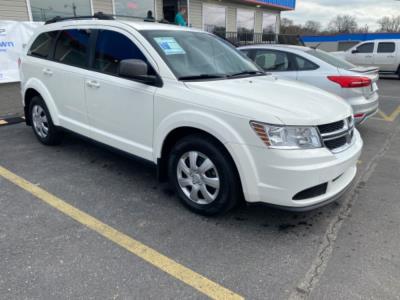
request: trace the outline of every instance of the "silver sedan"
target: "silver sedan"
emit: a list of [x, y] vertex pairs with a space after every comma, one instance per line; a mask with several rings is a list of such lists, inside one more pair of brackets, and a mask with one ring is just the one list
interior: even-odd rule
[[359, 124], [363, 122], [378, 111], [379, 105], [379, 99], [377, 82], [379, 78], [379, 69], [374, 67], [358, 67], [350, 63], [323, 51], [307, 47], [284, 45], [253, 45], [239, 48], [239, 49], [266, 71], [271, 73], [275, 76], [299, 81], [310, 84], [335, 94], [343, 98], [352, 106], [356, 123]]

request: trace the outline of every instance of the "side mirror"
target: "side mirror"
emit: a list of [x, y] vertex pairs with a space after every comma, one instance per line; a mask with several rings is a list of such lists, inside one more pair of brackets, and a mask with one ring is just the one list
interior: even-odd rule
[[148, 75], [148, 65], [145, 61], [138, 59], [126, 59], [120, 61], [119, 66], [119, 76], [130, 79], [134, 79], [147, 84], [152, 85], [158, 86], [162, 85], [161, 80], [156, 76], [152, 75]]
[[358, 53], [360, 52], [356, 49], [351, 51], [352, 54]]
[[142, 60], [136, 59], [126, 59], [119, 62], [119, 75], [123, 77], [132, 78], [136, 78], [144, 76], [147, 76], [148, 72], [148, 67], [147, 63]]

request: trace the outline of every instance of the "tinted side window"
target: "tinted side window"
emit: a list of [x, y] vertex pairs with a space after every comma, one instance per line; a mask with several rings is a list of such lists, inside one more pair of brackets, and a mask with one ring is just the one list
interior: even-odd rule
[[395, 43], [391, 42], [380, 42], [378, 46], [378, 53], [391, 53], [395, 52]]
[[357, 49], [359, 53], [372, 53], [374, 49], [374, 43], [366, 43], [361, 45], [357, 48]]
[[69, 30], [62, 31], [58, 40], [56, 44], [55, 56], [54, 57], [55, 60], [68, 65], [79, 67], [87, 67], [87, 59], [88, 47], [90, 35], [90, 30], [73, 29]]
[[266, 71], [290, 71], [294, 69], [290, 60], [288, 53], [277, 51], [261, 50], [257, 50], [254, 60], [258, 65]]
[[245, 55], [250, 58], [251, 57], [250, 53], [251, 55], [251, 51], [246, 49], [241, 49], [240, 51]]
[[58, 33], [58, 31], [53, 31], [51, 32], [46, 32], [39, 35], [35, 40], [31, 46], [28, 52], [28, 55], [30, 55], [43, 58], [47, 58], [50, 56], [50, 52], [54, 41]]
[[312, 62], [306, 59], [296, 55], [295, 58], [298, 70], [301, 71], [315, 70], [319, 68], [319, 66]]
[[122, 34], [115, 32], [107, 30], [100, 30], [98, 36], [96, 46], [95, 55], [95, 59], [93, 68], [101, 72], [106, 73], [113, 75], [118, 75], [119, 65], [120, 61], [126, 59], [139, 59], [147, 61], [145, 57], [138, 47], [128, 38]]

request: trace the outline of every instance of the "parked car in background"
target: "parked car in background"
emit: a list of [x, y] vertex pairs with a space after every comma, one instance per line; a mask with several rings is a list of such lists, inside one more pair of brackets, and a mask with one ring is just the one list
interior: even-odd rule
[[60, 21], [46, 25], [36, 32], [21, 58], [21, 85], [27, 124], [32, 125], [34, 134], [42, 144], [51, 145], [60, 142], [62, 129], [66, 129], [154, 163], [161, 179], [169, 179], [181, 201], [190, 209], [200, 214], [211, 215], [227, 211], [244, 198], [249, 202], [262, 202], [288, 209], [301, 210], [313, 209], [333, 201], [346, 191], [355, 177], [363, 142], [354, 124], [351, 107], [338, 96], [310, 86], [269, 76], [230, 44], [209, 33], [197, 29], [147, 22], [132, 22], [103, 19]]
[[398, 75], [400, 79], [400, 40], [374, 40], [360, 43], [357, 45], [344, 52], [331, 52], [335, 55], [359, 66], [374, 66], [379, 68], [381, 74], [392, 75]]
[[323, 51], [307, 47], [284, 45], [255, 45], [238, 48], [252, 60], [256, 62], [262, 69], [280, 78], [295, 80], [310, 84], [337, 95], [343, 98], [352, 106], [356, 122], [358, 125], [377, 112], [379, 105], [379, 99], [377, 82], [379, 78], [378, 69], [373, 67], [358, 67], [352, 64]]

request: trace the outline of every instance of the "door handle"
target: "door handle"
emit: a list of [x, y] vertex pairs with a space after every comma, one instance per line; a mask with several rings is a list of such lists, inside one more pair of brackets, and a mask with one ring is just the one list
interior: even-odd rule
[[50, 69], [46, 68], [44, 69], [43, 70], [43, 74], [48, 76], [52, 76], [53, 74], [53, 73]]
[[96, 89], [100, 87], [100, 83], [96, 81], [92, 80], [88, 80], [86, 83], [88, 87], [95, 88], [96, 88]]
[[371, 55], [367, 55], [366, 58], [372, 58], [372, 56]]

